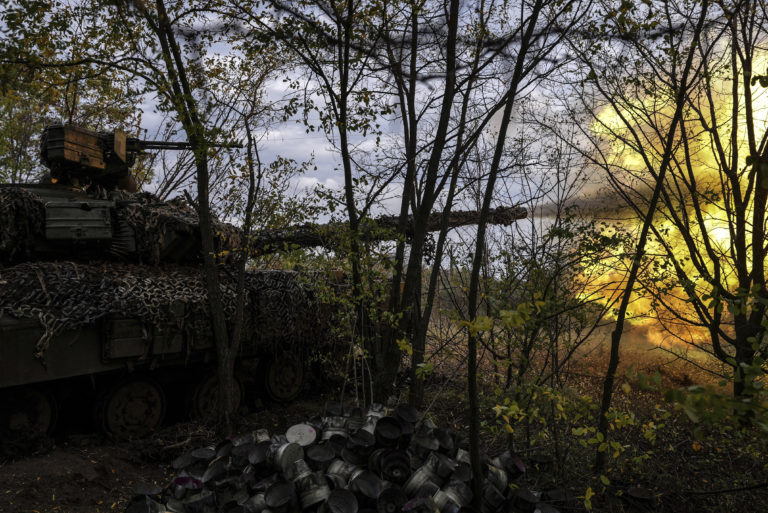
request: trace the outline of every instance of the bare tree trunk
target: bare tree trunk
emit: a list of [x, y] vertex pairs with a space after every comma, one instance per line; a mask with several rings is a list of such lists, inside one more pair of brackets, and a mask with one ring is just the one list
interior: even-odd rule
[[[689, 49], [676, 96], [676, 106], [664, 147], [664, 152], [658, 173], [655, 177], [655, 184], [653, 192], [643, 224], [633, 260], [627, 279], [620, 305], [617, 312], [617, 319], [615, 328], [611, 335], [611, 346], [609, 363], [603, 383], [603, 390], [597, 424], [598, 431], [607, 441], [609, 422], [607, 414], [611, 404], [616, 372], [619, 362], [619, 352], [629, 300], [633, 290], [644, 254], [648, 235], [664, 184], [665, 176], [673, 154], [673, 147], [676, 133], [682, 117], [683, 109], [687, 99], [688, 77], [693, 65], [694, 51], [698, 42], [709, 5], [709, 0], [703, 0], [701, 13]], [[595, 467], [597, 472], [601, 472], [605, 465], [607, 451], [596, 451]]]
[[[445, 82], [441, 109], [431, 154], [428, 163], [421, 204], [414, 214], [414, 232], [407, 269], [403, 297], [409, 311], [405, 311], [406, 333], [411, 333], [419, 324], [421, 316], [420, 306], [422, 266], [424, 246], [427, 233], [427, 222], [436, 198], [437, 177], [448, 130], [456, 86], [457, 35], [459, 19], [459, 0], [451, 0], [448, 7], [446, 51]], [[425, 339], [419, 337], [412, 340], [411, 385], [409, 393], [409, 403], [417, 408], [422, 404], [424, 391], [423, 382], [417, 371], [424, 361]]]
[[[523, 34], [506, 98], [492, 161], [489, 171], [479, 220], [468, 294], [468, 319], [471, 325], [477, 317], [480, 272], [484, 259], [485, 237], [490, 206], [493, 199], [495, 185], [499, 170], [513, 107], [515, 103], [519, 85], [525, 74], [524, 69], [535, 28], [542, 8], [542, 0], [537, 0], [533, 6]], [[482, 470], [480, 458], [479, 438], [480, 434], [479, 403], [477, 377], [477, 336], [473, 331], [468, 329], [468, 384], [470, 457], [473, 479], [473, 506], [478, 512], [481, 508], [482, 494]]]
[[143, 11], [149, 24], [154, 27], [161, 45], [163, 58], [169, 75], [168, 79], [172, 87], [172, 100], [194, 151], [197, 178], [198, 212], [203, 261], [203, 271], [205, 280], [218, 363], [218, 376], [222, 401], [222, 424], [225, 434], [230, 434], [232, 427], [232, 419], [234, 403], [234, 367], [236, 348], [230, 345], [215, 259], [209, 195], [208, 146], [203, 122], [199, 115], [196, 101], [186, 74], [185, 64], [163, 0], [156, 0], [158, 19], [156, 24], [148, 12]]

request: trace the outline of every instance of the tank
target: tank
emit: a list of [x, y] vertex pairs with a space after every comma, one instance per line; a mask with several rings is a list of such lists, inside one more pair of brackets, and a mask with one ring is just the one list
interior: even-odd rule
[[[150, 194], [136, 192], [130, 169], [138, 154], [149, 149], [184, 149], [187, 143], [166, 143], [127, 138], [122, 132], [95, 132], [71, 125], [51, 125], [44, 132], [41, 148], [42, 160], [51, 172], [41, 184], [0, 185], [0, 394], [4, 403], [0, 417], [0, 437], [12, 439], [24, 434], [49, 432], [55, 427], [60, 405], [76, 404], [82, 415], [86, 409], [106, 432], [118, 438], [142, 437], [161, 425], [167, 409], [183, 407], [198, 416], [206, 417], [216, 410], [215, 352], [208, 315], [207, 295], [202, 275], [198, 220], [194, 208], [182, 199], [162, 202]], [[237, 365], [238, 385], [242, 391], [257, 389], [276, 401], [292, 401], [302, 390], [306, 352], [328, 340], [325, 308], [318, 304], [308, 284], [317, 278], [286, 271], [248, 271], [246, 277], [244, 337]], [[241, 244], [241, 230], [216, 220], [214, 228], [224, 306], [230, 320], [235, 310], [236, 272], [224, 257]]]

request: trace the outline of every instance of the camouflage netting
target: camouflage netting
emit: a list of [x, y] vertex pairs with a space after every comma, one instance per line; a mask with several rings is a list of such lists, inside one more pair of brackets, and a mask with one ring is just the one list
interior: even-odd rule
[[[137, 243], [137, 251], [140, 261], [155, 264], [166, 261], [164, 249], [175, 241], [181, 243], [194, 239], [198, 252], [199, 228], [197, 213], [183, 198], [179, 197], [162, 203], [150, 193], [140, 193], [135, 195], [127, 195], [129, 201], [135, 201], [117, 210], [118, 221], [123, 222], [134, 230]], [[228, 224], [219, 222], [214, 220], [215, 250], [219, 255], [241, 248], [242, 237], [240, 229]]]
[[38, 196], [26, 190], [17, 188], [0, 188], [0, 262], [17, 261], [33, 258], [35, 236], [42, 234], [44, 230], [45, 213], [43, 204]]
[[[132, 194], [120, 190], [117, 197], [118, 205], [115, 209], [114, 229], [115, 235], [114, 246], [120, 251], [111, 251], [112, 255], [120, 255], [119, 259], [155, 265], [168, 262], [179, 262], [196, 263], [200, 258], [199, 227], [198, 217], [194, 209], [181, 197], [164, 202], [149, 193]], [[34, 253], [37, 242], [45, 238], [45, 200], [33, 190], [16, 187], [0, 187], [0, 264], [7, 265], [18, 262], [33, 260], [40, 257]], [[228, 254], [241, 247], [242, 236], [240, 229], [232, 225], [214, 220], [215, 250], [221, 261]], [[132, 229], [135, 235], [136, 251], [130, 254], [119, 246]], [[80, 195], [77, 199], [106, 199]], [[48, 188], [40, 188], [43, 196]], [[109, 258], [115, 257], [105, 254]]]
[[[35, 355], [42, 358], [55, 337], [64, 331], [96, 323], [99, 319], [111, 315], [141, 319], [147, 326], [172, 325], [184, 332], [188, 341], [210, 334], [207, 297], [201, 269], [177, 266], [155, 267], [113, 263], [83, 264], [68, 262], [23, 263], [0, 271], [0, 313], [19, 318], [37, 319], [45, 331], [35, 347]], [[246, 274], [246, 346], [254, 345], [266, 351], [299, 350], [320, 341], [325, 331], [324, 321], [306, 282], [298, 273], [285, 271], [255, 271]], [[227, 316], [230, 320], [235, 310], [235, 274], [223, 272], [220, 276], [222, 295]]]

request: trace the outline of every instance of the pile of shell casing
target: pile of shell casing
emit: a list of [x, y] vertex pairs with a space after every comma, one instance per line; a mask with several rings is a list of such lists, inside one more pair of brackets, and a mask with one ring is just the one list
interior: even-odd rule
[[[453, 432], [439, 428], [407, 404], [388, 409], [373, 404], [366, 412], [359, 408], [344, 408], [337, 403], [327, 403], [323, 415], [291, 427], [283, 434], [270, 434], [265, 430], [259, 430], [183, 454], [172, 463], [176, 475], [166, 488], [139, 489], [125, 513], [296, 513], [300, 512], [325, 513], [472, 513], [473, 487], [467, 441]], [[525, 465], [518, 456], [508, 451], [492, 459], [482, 455], [483, 483], [480, 513], [555, 512], [553, 507], [545, 503], [546, 495], [509, 485], [526, 471]]]

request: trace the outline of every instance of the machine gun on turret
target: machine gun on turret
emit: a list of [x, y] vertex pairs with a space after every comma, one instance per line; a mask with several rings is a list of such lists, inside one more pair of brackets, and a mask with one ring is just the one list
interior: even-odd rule
[[[54, 124], [48, 126], [44, 131], [41, 142], [41, 162], [51, 170], [51, 178], [58, 183], [79, 187], [83, 186], [98, 185], [109, 191], [119, 187], [135, 193], [130, 168], [136, 163], [136, 158], [147, 150], [178, 150], [191, 149], [190, 143], [143, 140], [127, 136], [123, 131], [101, 132], [90, 130], [70, 124]], [[226, 147], [240, 147], [236, 143]], [[222, 147], [226, 145], [216, 144], [212, 146]]]

